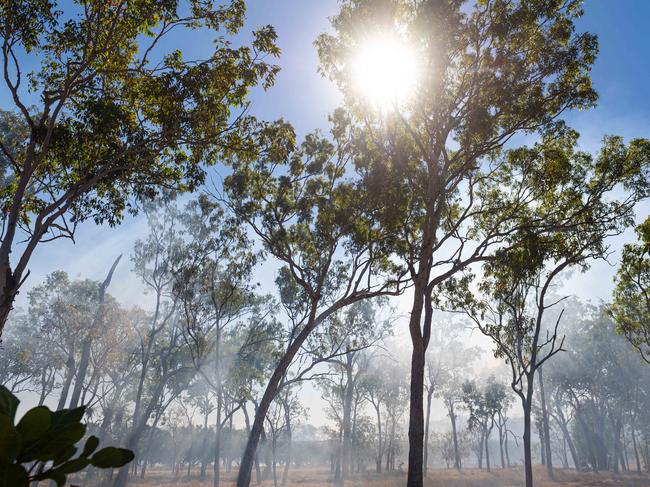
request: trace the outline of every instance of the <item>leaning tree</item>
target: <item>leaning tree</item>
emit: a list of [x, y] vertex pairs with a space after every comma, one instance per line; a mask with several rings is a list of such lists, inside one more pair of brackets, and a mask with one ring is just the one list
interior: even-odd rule
[[[159, 2], [118, 0], [114, 1], [92, 0], [69, 6], [65, 14], [59, 1], [8, 0], [0, 3], [0, 43], [3, 80], [10, 106], [0, 108], [0, 148], [2, 225], [0, 251], [0, 334], [17, 294], [27, 276], [29, 260], [38, 244], [60, 238], [74, 239], [77, 225], [87, 219], [116, 225], [127, 212], [136, 212], [136, 197], [153, 197], [160, 188], [192, 189], [203, 181], [202, 163], [212, 164], [226, 154], [247, 150], [256, 121], [246, 114], [248, 89], [259, 84], [269, 87], [278, 69], [264, 58], [278, 54], [274, 31], [269, 25], [256, 31], [251, 44], [236, 48], [227, 37], [241, 31], [245, 14], [244, 0], [222, 2], [195, 0]], [[200, 30], [213, 34], [214, 50], [201, 59], [188, 59], [178, 50], [165, 49], [180, 35], [193, 35]]]
[[238, 486], [248, 486], [255, 455], [268, 409], [285, 381], [290, 366], [312, 332], [337, 312], [359, 301], [375, 297], [400, 294], [405, 286], [401, 272], [389, 257], [386, 233], [374, 216], [374, 209], [357, 179], [350, 177], [348, 169], [354, 154], [344, 118], [339, 112], [333, 119], [331, 140], [316, 134], [308, 135], [302, 144], [296, 146], [292, 128], [283, 124], [271, 124], [260, 136], [258, 153], [247, 158], [237, 157], [232, 160], [233, 172], [224, 182], [225, 194], [221, 196], [237, 217], [246, 224], [262, 243], [265, 251], [276, 259], [281, 266], [277, 281], [282, 301], [291, 303], [292, 327], [288, 343], [273, 372], [258, 405], [238, 475]]

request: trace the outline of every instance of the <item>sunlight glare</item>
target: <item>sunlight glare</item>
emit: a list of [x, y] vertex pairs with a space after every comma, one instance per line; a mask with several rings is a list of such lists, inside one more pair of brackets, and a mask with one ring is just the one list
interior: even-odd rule
[[406, 43], [394, 38], [368, 40], [362, 45], [356, 55], [352, 65], [353, 70], [352, 74], [355, 88], [367, 101], [383, 111], [388, 110], [402, 103], [412, 95], [417, 77], [417, 65], [414, 52]]

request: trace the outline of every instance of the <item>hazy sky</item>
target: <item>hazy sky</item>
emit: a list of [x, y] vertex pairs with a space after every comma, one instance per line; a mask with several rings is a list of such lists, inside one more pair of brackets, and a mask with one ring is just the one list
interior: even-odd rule
[[[598, 109], [568, 114], [567, 121], [582, 134], [581, 145], [585, 150], [596, 151], [604, 134], [618, 134], [628, 138], [650, 136], [650, 30], [646, 27], [650, 14], [650, 0], [587, 0], [584, 15], [578, 28], [596, 33], [600, 41], [600, 53], [593, 71], [593, 80], [600, 97]], [[275, 86], [267, 93], [254, 92], [253, 111], [259, 117], [270, 120], [282, 117], [294, 124], [300, 135], [317, 128], [327, 129], [327, 116], [338, 104], [340, 97], [332, 84], [317, 73], [317, 57], [312, 42], [320, 32], [328, 29], [327, 17], [337, 12], [336, 0], [253, 0], [249, 2], [247, 30], [269, 23], [275, 26], [283, 53], [279, 62], [282, 69]], [[74, 277], [101, 279], [119, 253], [129, 254], [135, 239], [144, 234], [143, 218], [127, 218], [119, 228], [98, 227], [91, 223], [82, 224], [77, 235], [77, 243], [62, 241], [41, 245], [35, 253], [30, 266], [31, 274], [18, 300], [21, 305], [29, 287], [39, 283], [46, 274], [59, 269], [68, 271]], [[597, 263], [586, 275], [574, 275], [567, 284], [566, 290], [583, 298], [607, 299], [611, 291], [614, 269], [606, 263]], [[124, 259], [116, 271], [110, 292], [125, 304], [147, 303], [130, 271], [130, 259]], [[190, 56], [210, 51], [209, 37], [200, 35], [177, 39], [168, 48], [180, 48]], [[257, 274], [266, 290], [272, 289], [274, 277], [273, 266], [267, 265]], [[0, 90], [0, 108], [9, 107], [7, 93]], [[629, 234], [613, 243], [615, 250], [628, 238]], [[399, 304], [400, 312], [408, 312], [404, 298]], [[644, 217], [650, 207], [646, 205], [641, 209], [639, 217]], [[320, 423], [317, 413], [312, 415], [315, 422]], [[611, 262], [616, 262], [617, 255], [613, 254]]]

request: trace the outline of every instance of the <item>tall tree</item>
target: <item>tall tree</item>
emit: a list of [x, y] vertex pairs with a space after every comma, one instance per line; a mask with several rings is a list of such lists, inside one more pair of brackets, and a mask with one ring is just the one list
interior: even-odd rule
[[273, 125], [259, 140], [260, 151], [252, 157], [233, 159], [234, 172], [225, 182], [227, 203], [237, 217], [246, 222], [263, 244], [266, 252], [276, 258], [282, 266], [278, 278], [280, 296], [291, 299], [295, 321], [289, 341], [271, 376], [257, 409], [238, 475], [238, 486], [249, 486], [251, 472], [266, 413], [286, 377], [287, 372], [296, 355], [312, 332], [336, 312], [358, 301], [380, 296], [400, 294], [404, 288], [399, 271], [389, 258], [384, 229], [378, 225], [364, 192], [346, 173], [353, 155], [350, 149], [350, 137], [340, 113], [333, 118], [332, 142], [316, 134], [308, 135], [302, 144], [295, 148], [293, 129], [284, 125]]
[[[74, 238], [76, 226], [86, 219], [117, 225], [126, 211], [135, 212], [134, 197], [153, 197], [160, 188], [192, 189], [204, 179], [201, 163], [211, 164], [226, 154], [246, 150], [255, 120], [246, 115], [247, 95], [251, 86], [272, 84], [278, 68], [265, 61], [266, 55], [278, 55], [274, 31], [269, 25], [255, 31], [251, 45], [234, 47], [224, 34], [236, 34], [243, 26], [245, 11], [244, 0], [233, 0], [221, 4], [196, 0], [161, 2], [120, 0], [113, 2], [90, 0], [62, 15], [60, 1], [38, 2], [27, 0], [9, 0], [0, 4], [0, 40], [3, 81], [12, 106], [0, 111], [0, 166], [2, 170], [2, 236], [0, 248], [0, 334], [18, 292], [28, 273], [29, 260], [38, 244], [60, 238]], [[215, 50], [204, 59], [186, 59], [179, 50], [163, 50], [180, 31], [195, 32], [200, 28], [213, 33]]]
[[[563, 300], [552, 299], [548, 292], [564, 270], [573, 268], [586, 269], [592, 260], [605, 258], [608, 252], [608, 237], [619, 235], [632, 223], [634, 206], [648, 194], [649, 145], [647, 141], [636, 140], [626, 147], [619, 138], [606, 138], [604, 147], [596, 158], [575, 150], [575, 136], [569, 135], [563, 139], [543, 140], [536, 151], [523, 148], [510, 153], [510, 160], [523, 156], [527, 163], [540, 156], [546, 167], [555, 171], [545, 171], [544, 194], [526, 217], [526, 221], [540, 219], [552, 230], [531, 234], [529, 225], [523, 225], [513, 237], [519, 241], [518, 247], [501, 247], [483, 267], [484, 277], [479, 287], [485, 295], [475, 301], [469, 286], [473, 276], [469, 272], [461, 278], [448, 279], [445, 291], [454, 296], [451, 305], [465, 310], [481, 331], [495, 342], [495, 356], [504, 358], [511, 368], [513, 390], [520, 397], [524, 414], [524, 444], [526, 487], [533, 486], [531, 447], [531, 412], [536, 374], [545, 362], [561, 351], [564, 338], [558, 331], [562, 313], [556, 313], [554, 325], [546, 323], [549, 309]], [[612, 193], [619, 184], [627, 190], [620, 199], [613, 198]]]
[[[501, 189], [496, 181], [519, 176], [496, 159], [505, 144], [517, 133], [554, 132], [562, 125], [557, 118], [567, 109], [591, 107], [596, 99], [588, 73], [597, 50], [595, 35], [576, 32], [574, 21], [582, 13], [579, 0], [530, 1], [484, 0], [467, 4], [462, 0], [429, 1], [389, 0], [346, 0], [332, 22], [335, 34], [321, 36], [317, 42], [323, 71], [337, 82], [345, 94], [345, 102], [358, 131], [359, 167], [375, 197], [382, 201], [386, 209], [378, 215], [383, 225], [400, 236], [399, 255], [405, 260], [414, 288], [409, 328], [413, 348], [410, 403], [408, 484], [417, 487], [423, 483], [424, 408], [423, 404], [425, 355], [431, 334], [432, 298], [435, 289], [456, 273], [487, 257], [493, 247], [502, 245], [522, 209], [537, 197], [534, 193], [516, 188]], [[412, 96], [382, 111], [369, 106], [357, 88], [354, 63], [350, 61], [368, 40], [393, 38], [411, 48], [419, 67]], [[478, 232], [471, 229], [474, 219], [492, 214], [491, 224]]]

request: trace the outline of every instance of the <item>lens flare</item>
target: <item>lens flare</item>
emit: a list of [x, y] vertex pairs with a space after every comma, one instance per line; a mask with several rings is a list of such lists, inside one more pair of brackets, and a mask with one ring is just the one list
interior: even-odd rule
[[360, 47], [352, 61], [352, 73], [355, 90], [368, 102], [381, 110], [389, 110], [404, 103], [413, 93], [418, 73], [415, 51], [399, 39], [389, 37], [384, 39], [379, 38], [366, 41]]

